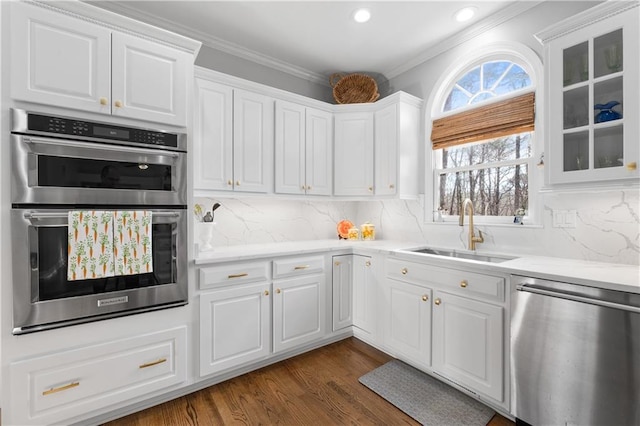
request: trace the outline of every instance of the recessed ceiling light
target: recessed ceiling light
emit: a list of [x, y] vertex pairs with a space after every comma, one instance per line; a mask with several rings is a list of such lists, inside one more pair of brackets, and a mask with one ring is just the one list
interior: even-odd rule
[[455, 17], [456, 21], [460, 22], [464, 22], [470, 20], [475, 14], [477, 9], [474, 7], [466, 7], [456, 12]]
[[354, 20], [359, 23], [364, 23], [370, 20], [371, 15], [369, 10], [367, 9], [359, 9], [354, 13], [353, 18]]

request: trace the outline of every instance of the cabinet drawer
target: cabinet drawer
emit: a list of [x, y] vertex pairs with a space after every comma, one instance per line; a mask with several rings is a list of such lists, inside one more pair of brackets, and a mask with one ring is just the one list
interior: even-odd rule
[[504, 278], [475, 272], [433, 266], [424, 264], [393, 259], [387, 259], [387, 277], [420, 285], [445, 289], [450, 292], [477, 298], [500, 302], [504, 302]]
[[325, 261], [323, 256], [316, 256], [314, 257], [298, 257], [287, 259], [277, 260], [273, 262], [273, 278], [276, 279], [301, 275], [320, 273], [324, 273], [324, 265]]
[[269, 278], [269, 262], [264, 261], [262, 262], [239, 263], [200, 268], [200, 288], [204, 289], [214, 287], [268, 280]]
[[165, 331], [54, 354], [12, 363], [10, 367], [12, 418], [7, 422], [13, 424], [27, 424], [58, 423], [70, 418], [87, 414], [103, 407], [153, 393], [158, 390], [183, 382], [186, 377], [186, 326]]

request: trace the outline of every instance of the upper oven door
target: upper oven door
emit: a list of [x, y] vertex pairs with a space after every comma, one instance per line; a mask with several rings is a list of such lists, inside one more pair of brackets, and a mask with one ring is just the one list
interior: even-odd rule
[[102, 143], [19, 135], [12, 135], [12, 204], [125, 205], [186, 205], [186, 154], [182, 152], [114, 145]]

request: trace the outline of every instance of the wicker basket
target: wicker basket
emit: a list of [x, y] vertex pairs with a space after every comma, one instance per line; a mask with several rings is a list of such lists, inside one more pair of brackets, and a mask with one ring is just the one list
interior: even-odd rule
[[333, 88], [333, 94], [334, 98], [338, 104], [367, 103], [375, 102], [379, 97], [377, 82], [372, 77], [362, 74], [351, 74], [347, 75], [339, 73], [335, 73], [330, 76], [330, 84]]

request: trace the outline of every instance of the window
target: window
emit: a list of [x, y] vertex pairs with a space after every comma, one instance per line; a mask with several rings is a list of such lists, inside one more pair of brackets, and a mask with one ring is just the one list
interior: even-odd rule
[[512, 223], [515, 215], [529, 210], [531, 206], [530, 191], [530, 177], [533, 172], [534, 162], [535, 82], [525, 61], [508, 54], [501, 55], [494, 53], [478, 59], [453, 76], [440, 92], [440, 96], [435, 101], [431, 137], [434, 165], [433, 185], [434, 193], [434, 208], [445, 221], [460, 214], [460, 208], [465, 198], [472, 199], [475, 214], [488, 223]]

